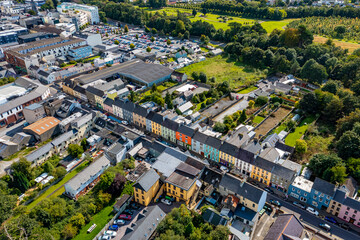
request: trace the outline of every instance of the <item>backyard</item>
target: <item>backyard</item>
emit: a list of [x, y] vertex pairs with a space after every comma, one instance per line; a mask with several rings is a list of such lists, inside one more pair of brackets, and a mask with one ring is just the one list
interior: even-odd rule
[[316, 117], [314, 116], [310, 116], [308, 117], [307, 117], [303, 120], [301, 122], [295, 129], [293, 132], [289, 133], [287, 137], [285, 139], [285, 144], [290, 146], [294, 147], [297, 139], [299, 139], [303, 136], [310, 125], [315, 121]]
[[204, 61], [192, 64], [183, 68], [179, 69], [179, 72], [185, 73], [189, 76], [191, 76], [192, 72], [205, 72], [208, 78], [215, 77], [216, 79], [216, 83], [223, 83], [224, 81], [228, 81], [231, 89], [234, 89], [244, 85], [249, 85], [254, 83], [260, 79], [265, 77], [264, 72], [258, 69], [253, 68], [242, 63], [238, 61], [236, 62], [228, 58], [220, 55], [212, 58], [208, 58]]
[[237, 92], [240, 94], [246, 94], [251, 92], [257, 89], [259, 89], [255, 86], [250, 86], [248, 87], [243, 89]]
[[265, 136], [268, 132], [270, 130], [275, 127], [278, 123], [280, 121], [292, 110], [290, 109], [288, 109], [281, 107], [275, 112], [271, 113], [270, 117], [266, 120], [254, 131], [256, 131], [256, 135], [259, 139], [259, 136]]

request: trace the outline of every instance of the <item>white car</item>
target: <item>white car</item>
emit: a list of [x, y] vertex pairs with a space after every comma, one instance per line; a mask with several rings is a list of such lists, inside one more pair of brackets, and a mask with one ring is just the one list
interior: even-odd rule
[[114, 237], [118, 234], [114, 231], [108, 230], [104, 232], [104, 236], [107, 236]]
[[162, 201], [161, 202], [167, 205], [171, 205], [173, 203], [169, 200], [164, 198], [160, 200]]
[[312, 214], [316, 215], [317, 217], [319, 215], [318, 210], [317, 212], [314, 208], [308, 207], [305, 209]]
[[112, 237], [107, 235], [103, 235], [99, 237], [98, 240], [110, 240], [111, 238]]
[[115, 220], [113, 224], [116, 225], [124, 225], [125, 223], [125, 221], [121, 219], [116, 219], [118, 220]]

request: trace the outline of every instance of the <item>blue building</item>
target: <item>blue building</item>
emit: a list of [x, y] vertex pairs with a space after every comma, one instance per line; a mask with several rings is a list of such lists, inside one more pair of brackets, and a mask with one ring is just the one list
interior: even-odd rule
[[208, 137], [205, 142], [204, 147], [204, 156], [209, 159], [216, 162], [219, 162], [219, 149], [221, 145], [221, 140], [214, 137]]
[[73, 48], [68, 51], [68, 58], [71, 60], [75, 60], [75, 61], [91, 56], [93, 54], [92, 51], [92, 47], [87, 45], [83, 46], [80, 46]]
[[333, 184], [319, 178], [316, 178], [312, 187], [311, 192], [311, 197], [307, 203], [319, 209], [327, 209], [330, 203], [330, 202], [333, 198], [336, 190], [336, 186]]
[[297, 176], [294, 180], [292, 184], [291, 183], [288, 190], [288, 194], [293, 197], [299, 200], [304, 203], [309, 203], [307, 202], [311, 201], [311, 194], [312, 188], [314, 183], [309, 180], [308, 180], [301, 176]]

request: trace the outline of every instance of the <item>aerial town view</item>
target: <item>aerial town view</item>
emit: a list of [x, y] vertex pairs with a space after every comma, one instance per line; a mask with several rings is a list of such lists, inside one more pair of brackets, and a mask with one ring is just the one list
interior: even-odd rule
[[360, 240], [360, 0], [58, 0], [0, 0], [0, 240], [251, 240]]

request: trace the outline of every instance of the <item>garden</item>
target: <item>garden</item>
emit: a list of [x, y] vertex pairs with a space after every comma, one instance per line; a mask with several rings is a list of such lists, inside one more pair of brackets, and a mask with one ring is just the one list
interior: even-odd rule
[[295, 146], [296, 140], [300, 139], [306, 132], [310, 125], [315, 121], [316, 117], [316, 116], [311, 115], [313, 116], [309, 116], [302, 120], [298, 126], [293, 130], [295, 131], [290, 132], [285, 139], [285, 144], [293, 147]]
[[278, 122], [282, 120], [291, 110], [291, 108], [286, 107], [280, 107], [279, 109], [274, 112], [270, 113], [270, 117], [265, 120], [255, 131], [256, 131], [256, 135], [257, 137], [261, 137], [265, 136], [268, 132], [278, 124]]

